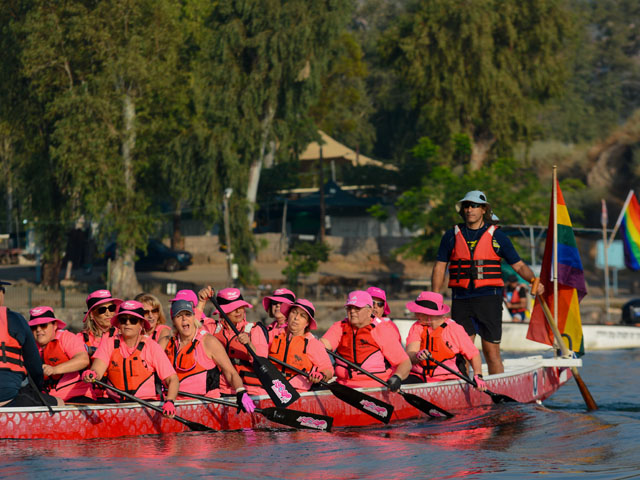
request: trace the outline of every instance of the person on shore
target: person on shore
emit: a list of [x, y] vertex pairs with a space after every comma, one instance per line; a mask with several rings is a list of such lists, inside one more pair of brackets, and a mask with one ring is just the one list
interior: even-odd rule
[[263, 307], [267, 313], [269, 318], [275, 319], [267, 326], [270, 342], [278, 335], [286, 330], [287, 324], [287, 315], [281, 311], [284, 304], [290, 304], [296, 301], [296, 296], [292, 291], [285, 288], [277, 288], [271, 296], [266, 296], [262, 301]]
[[[247, 349], [247, 344], [258, 356], [267, 357], [268, 353], [268, 334], [264, 325], [247, 322], [245, 309], [253, 306], [244, 300], [240, 290], [236, 288], [225, 288], [216, 293], [216, 299], [220, 307], [239, 332], [237, 336], [225, 320], [221, 319], [214, 332], [214, 336], [219, 340], [240, 376], [250, 395], [261, 395], [266, 393], [262, 388], [259, 380], [253, 369], [253, 358]], [[233, 394], [233, 389], [224, 378], [220, 378], [220, 389], [223, 394]]]
[[[111, 319], [112, 325], [118, 328], [118, 333], [111, 337], [104, 338], [93, 356], [91, 367], [83, 373], [83, 381], [90, 383], [105, 376], [108, 383], [117, 388], [144, 400], [159, 400], [155, 382], [156, 375], [165, 385], [167, 390], [163, 408], [165, 416], [174, 416], [176, 412], [174, 403], [179, 389], [179, 379], [163, 349], [154, 341], [143, 334], [143, 330], [149, 330], [150, 326], [144, 315], [144, 307], [139, 301], [127, 300], [119, 305], [117, 314]], [[116, 401], [124, 400], [110, 390], [106, 391]]]
[[401, 337], [400, 332], [397, 326], [390, 318], [390, 308], [387, 302], [385, 291], [377, 287], [369, 287], [366, 291], [371, 295], [373, 303], [372, 310], [374, 317], [374, 321], [382, 322], [380, 321], [389, 322], [393, 326], [397, 333], [398, 338], [401, 342]]
[[1, 280], [0, 281], [0, 306], [1, 308], [4, 304], [4, 299], [6, 291], [5, 289], [5, 285], [12, 285], [10, 284], [12, 283]]
[[[442, 238], [432, 273], [432, 287], [434, 292], [441, 292], [448, 264], [449, 268], [449, 280], [448, 285], [452, 290], [452, 317], [462, 326], [473, 340], [478, 333], [482, 340], [482, 349], [487, 362], [490, 374], [502, 373], [504, 369], [500, 353], [500, 344], [502, 333], [502, 290], [504, 283], [502, 279], [500, 263], [503, 258], [522, 278], [533, 283], [535, 277], [532, 271], [520, 258], [508, 237], [495, 225], [491, 223], [491, 206], [483, 192], [475, 190], [467, 193], [456, 205], [456, 209], [463, 218], [464, 222], [447, 231]], [[536, 293], [541, 294], [545, 291], [541, 282]]]
[[41, 358], [34, 338], [26, 321], [22, 315], [9, 309], [4, 306], [0, 306], [0, 343], [3, 351], [0, 357], [0, 407], [26, 407], [47, 405], [54, 406], [61, 406], [65, 403], [60, 399], [43, 392], [44, 386], [44, 377]]
[[139, 293], [134, 299], [142, 304], [144, 309], [144, 315], [151, 328], [143, 332], [160, 345], [164, 349], [171, 338], [172, 332], [171, 327], [167, 323], [161, 303], [154, 295], [147, 293]]
[[[352, 291], [348, 296], [345, 305], [348, 317], [333, 324], [320, 340], [330, 351], [336, 351], [339, 355], [389, 383], [389, 389], [394, 392], [399, 389], [403, 380], [408, 376], [411, 368], [411, 362], [397, 337], [395, 329], [387, 322], [376, 322], [372, 309], [373, 301], [370, 294], [365, 291]], [[380, 383], [336, 359], [335, 372], [339, 383], [352, 387], [377, 387]]]
[[116, 334], [116, 328], [112, 326], [111, 320], [116, 313], [117, 307], [122, 303], [122, 299], [114, 298], [109, 290], [104, 289], [91, 292], [86, 300], [87, 310], [83, 319], [84, 329], [76, 335], [83, 340], [83, 342], [90, 358], [94, 354], [104, 335], [111, 337]]
[[324, 344], [314, 337], [310, 331], [317, 329], [317, 324], [314, 318], [315, 314], [315, 308], [311, 302], [305, 299], [299, 299], [292, 303], [282, 303], [279, 310], [286, 318], [286, 329], [275, 336], [269, 347], [269, 356], [289, 364], [308, 373], [310, 377], [305, 377], [277, 363], [276, 365], [290, 382], [292, 386], [298, 390], [308, 390], [322, 380], [327, 381], [333, 377], [334, 372], [332, 364]]
[[526, 318], [527, 302], [527, 293], [526, 286], [518, 282], [518, 279], [516, 275], [510, 275], [503, 290], [503, 296], [505, 304], [511, 316], [512, 322], [524, 322]]
[[252, 413], [255, 409], [255, 405], [248, 395], [240, 377], [236, 371], [220, 342], [203, 328], [198, 320], [191, 301], [181, 299], [172, 301], [171, 310], [171, 316], [176, 334], [171, 337], [165, 350], [168, 357], [177, 373], [180, 384], [180, 391], [216, 398], [220, 396], [220, 372], [222, 372], [227, 382], [235, 391], [239, 408], [245, 412]]
[[458, 379], [458, 377], [429, 359], [432, 358], [467, 376], [466, 361], [469, 361], [473, 370], [477, 388], [482, 391], [487, 389], [482, 374], [482, 364], [480, 354], [463, 327], [446, 315], [450, 312], [450, 307], [444, 303], [442, 295], [438, 293], [425, 291], [420, 294], [415, 301], [406, 303], [406, 308], [414, 314], [417, 320], [410, 328], [406, 341], [406, 350], [413, 364], [410, 375], [404, 383], [422, 383]]
[[52, 308], [48, 306], [38, 306], [30, 310], [30, 318], [28, 323], [36, 341], [43, 363], [44, 385], [49, 394], [67, 401], [77, 397], [82, 397], [81, 401], [90, 401], [93, 396], [90, 387], [85, 383], [81, 381], [81, 371], [89, 366], [90, 360], [82, 340], [71, 332], [64, 330], [66, 323], [56, 317]]

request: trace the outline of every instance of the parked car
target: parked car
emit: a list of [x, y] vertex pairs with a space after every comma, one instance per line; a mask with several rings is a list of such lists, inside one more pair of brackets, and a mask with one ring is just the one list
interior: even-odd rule
[[[171, 272], [187, 268], [192, 262], [192, 254], [186, 251], [174, 250], [166, 246], [160, 241], [156, 239], [150, 239], [148, 244], [146, 254], [141, 250], [136, 250], [136, 269], [143, 270], [163, 270]], [[115, 259], [116, 242], [108, 245], [105, 251], [105, 259]]]

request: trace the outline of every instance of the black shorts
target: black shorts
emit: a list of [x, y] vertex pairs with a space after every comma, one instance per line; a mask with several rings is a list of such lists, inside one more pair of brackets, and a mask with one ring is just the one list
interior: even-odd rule
[[[5, 408], [14, 407], [24, 407], [43, 406], [43, 403], [35, 389], [29, 384], [21, 388], [15, 398], [10, 402], [4, 406]], [[42, 393], [42, 396], [48, 405], [55, 406], [58, 404], [58, 399], [46, 393]]]
[[470, 298], [455, 299], [452, 302], [451, 318], [457, 323], [463, 326], [469, 335], [479, 334], [482, 339], [489, 342], [499, 344], [501, 340], [502, 330], [502, 316], [503, 300], [501, 295], [490, 295]]

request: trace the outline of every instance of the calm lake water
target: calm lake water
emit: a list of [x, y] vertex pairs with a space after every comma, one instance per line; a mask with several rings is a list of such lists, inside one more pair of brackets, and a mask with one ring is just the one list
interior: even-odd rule
[[423, 478], [442, 479], [461, 478], [580, 479], [584, 478], [621, 479], [640, 478], [640, 351], [588, 352], [581, 370], [583, 378], [600, 408], [588, 414], [574, 380], [541, 405], [509, 404], [458, 412], [453, 419], [445, 421], [422, 420], [381, 427], [338, 429], [331, 433], [292, 431], [246, 431], [226, 433], [195, 433], [75, 442], [39, 440], [0, 440], [0, 478], [95, 479], [120, 478], [201, 478], [212, 477], [230, 479], [262, 478], [277, 479], [386, 479]]

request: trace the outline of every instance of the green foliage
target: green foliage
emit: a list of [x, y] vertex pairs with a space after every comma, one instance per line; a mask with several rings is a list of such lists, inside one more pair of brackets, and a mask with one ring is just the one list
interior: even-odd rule
[[298, 242], [293, 247], [290, 252], [286, 257], [287, 266], [283, 269], [282, 273], [286, 276], [287, 282], [290, 288], [295, 289], [298, 283], [298, 279], [300, 275], [308, 275], [317, 271], [320, 263], [328, 260], [330, 249], [329, 245], [323, 242], [314, 243], [304, 242]]
[[389, 217], [389, 211], [380, 204], [377, 204], [367, 209], [367, 213], [368, 213], [374, 218], [382, 222], [386, 221]]

